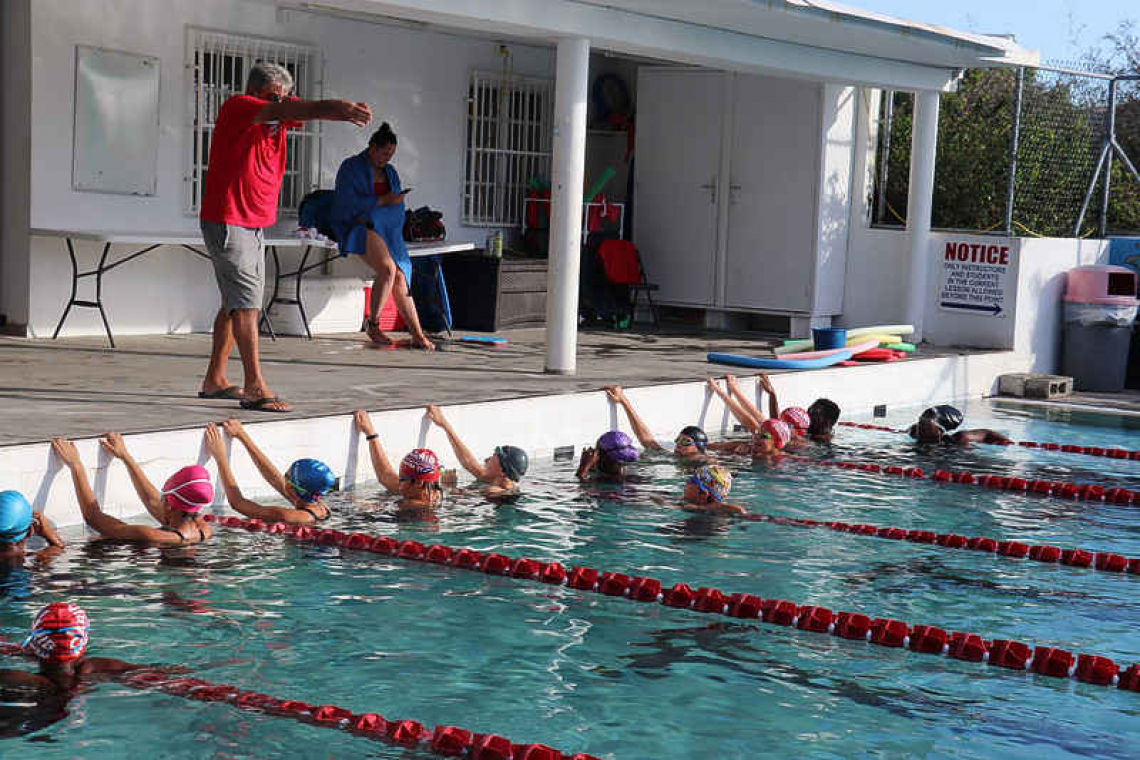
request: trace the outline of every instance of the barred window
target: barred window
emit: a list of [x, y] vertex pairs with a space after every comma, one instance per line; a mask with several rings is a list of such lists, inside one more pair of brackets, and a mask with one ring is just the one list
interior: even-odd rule
[[529, 181], [538, 178], [549, 181], [553, 135], [553, 81], [472, 71], [469, 84], [462, 214], [462, 223], [474, 226], [510, 226], [520, 222], [523, 204]]
[[[187, 169], [185, 177], [187, 213], [196, 215], [200, 210], [211, 141], [218, 110], [230, 96], [243, 92], [249, 70], [259, 61], [275, 63], [287, 68], [294, 78], [294, 95], [307, 99], [319, 99], [321, 58], [318, 49], [299, 44], [188, 27], [186, 47], [189, 129], [192, 139], [187, 151]], [[287, 159], [278, 206], [280, 216], [293, 216], [302, 197], [316, 186], [319, 168], [319, 121], [314, 120], [287, 132]]]

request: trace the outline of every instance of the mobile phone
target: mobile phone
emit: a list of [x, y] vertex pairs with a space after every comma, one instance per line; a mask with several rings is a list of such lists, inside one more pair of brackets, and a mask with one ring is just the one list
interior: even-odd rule
[[407, 187], [401, 189], [400, 194], [404, 194], [412, 192], [414, 188]]

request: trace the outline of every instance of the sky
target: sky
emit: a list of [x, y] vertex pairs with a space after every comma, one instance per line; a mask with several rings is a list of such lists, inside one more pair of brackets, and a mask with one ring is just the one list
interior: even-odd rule
[[1103, 35], [1116, 29], [1119, 21], [1129, 19], [1140, 24], [1140, 3], [1135, 0], [953, 0], [949, 2], [935, 2], [916, 0], [838, 0], [846, 5], [907, 19], [951, 27], [963, 31], [987, 34], [1015, 34], [1018, 45], [1040, 51], [1043, 61], [1076, 62], [1088, 48], [1100, 46]]

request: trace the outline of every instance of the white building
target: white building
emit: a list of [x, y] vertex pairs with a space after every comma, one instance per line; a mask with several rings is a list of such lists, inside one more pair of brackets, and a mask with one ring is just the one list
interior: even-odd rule
[[[514, 0], [6, 0], [0, 6], [3, 146], [0, 155], [0, 313], [18, 334], [50, 337], [70, 292], [70, 266], [62, 239], [32, 235], [31, 229], [129, 229], [141, 232], [197, 232], [196, 190], [213, 86], [238, 85], [243, 67], [257, 57], [281, 57], [301, 73], [302, 95], [366, 101], [401, 137], [395, 164], [416, 193], [412, 200], [444, 211], [451, 239], [481, 241], [491, 227], [516, 228], [526, 176], [548, 167], [554, 183], [549, 285], [547, 369], [574, 371], [580, 209], [577, 201], [585, 170], [622, 164], [623, 140], [609, 133], [586, 134], [590, 91], [600, 73], [618, 74], [637, 102], [634, 238], [665, 303], [706, 309], [708, 324], [723, 324], [728, 313], [785, 315], [795, 335], [812, 325], [914, 323], [930, 342], [1007, 348], [1033, 354], [1036, 368], [1051, 369], [1059, 333], [1056, 299], [1062, 270], [1102, 256], [1100, 241], [985, 241], [1012, 249], [1002, 315], [940, 310], [937, 296], [945, 244], [962, 236], [931, 235], [929, 227], [939, 93], [951, 90], [962, 68], [1034, 64], [1037, 56], [1006, 40], [893, 19], [821, 1]], [[218, 296], [208, 264], [171, 246], [131, 262], [103, 283], [116, 333], [208, 331]], [[874, 119], [881, 88], [917, 93], [907, 231], [871, 230], [867, 205], [875, 144]], [[148, 129], [118, 121], [124, 102], [99, 101], [99, 75], [82, 68], [90, 49], [145, 55], [158, 70], [157, 124]], [[286, 191], [293, 199], [314, 186], [330, 187], [340, 160], [362, 149], [371, 130], [327, 122], [293, 145], [296, 173]], [[489, 101], [504, 102], [505, 81], [519, 100], [520, 131], [540, 138], [515, 137], [513, 157], [479, 171], [480, 148], [494, 148], [481, 129], [507, 140], [511, 126], [481, 114]], [[84, 147], [99, 123], [118, 123], [132, 135], [126, 150], [93, 156]], [[92, 191], [124, 166], [130, 168], [146, 194]], [[100, 334], [103, 328], [95, 310], [72, 313], [63, 334]], [[81, 267], [97, 261], [99, 249], [81, 248]], [[364, 273], [347, 261], [334, 265], [335, 274]]]

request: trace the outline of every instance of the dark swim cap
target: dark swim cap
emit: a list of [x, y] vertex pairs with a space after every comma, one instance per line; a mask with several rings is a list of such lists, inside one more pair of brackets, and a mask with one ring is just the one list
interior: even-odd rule
[[947, 431], [952, 431], [959, 427], [962, 423], [964, 418], [962, 412], [956, 408], [950, 405], [939, 405], [932, 408], [936, 414], [936, 420], [941, 427]]
[[640, 452], [634, 445], [632, 439], [622, 431], [611, 431], [604, 434], [597, 440], [596, 445], [597, 450], [609, 459], [619, 463], [627, 463], [635, 461], [639, 458]]
[[686, 436], [690, 438], [694, 446], [702, 453], [706, 451], [708, 440], [707, 435], [703, 429], [697, 426], [687, 426], [681, 430], [678, 437], [682, 436]]
[[508, 479], [517, 482], [524, 476], [528, 468], [529, 462], [528, 456], [525, 451], [515, 446], [504, 445], [496, 448], [495, 452], [501, 468]]

